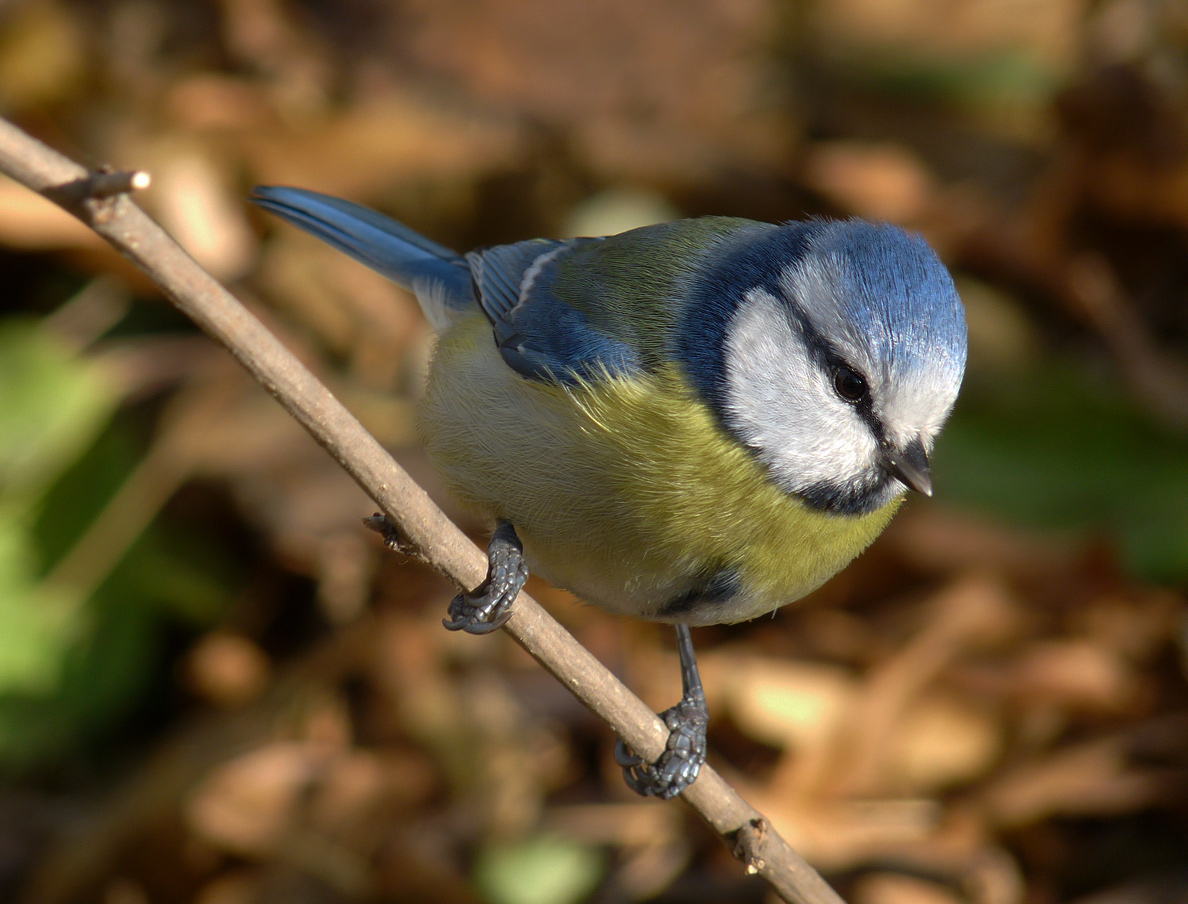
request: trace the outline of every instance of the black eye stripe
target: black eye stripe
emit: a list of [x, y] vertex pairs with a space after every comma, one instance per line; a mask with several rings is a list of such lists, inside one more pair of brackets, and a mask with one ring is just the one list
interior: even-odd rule
[[844, 369], [850, 372], [861, 381], [866, 391], [859, 398], [869, 396], [869, 384], [859, 370], [850, 365], [836, 350], [833, 345], [811, 322], [805, 313], [795, 301], [790, 301], [780, 296], [776, 296], [793, 329], [800, 333], [809, 356], [827, 373], [836, 374], [839, 369]]
[[[827, 374], [833, 375], [834, 388], [842, 398], [854, 405], [879, 440], [884, 437], [884, 428], [874, 413], [869, 383], [859, 370], [848, 364], [824, 335], [815, 328], [805, 313], [795, 301], [778, 296], [783, 303], [782, 307], [793, 329], [798, 331], [803, 339], [807, 353]], [[853, 398], [846, 396], [837, 386], [836, 374], [841, 368], [850, 371], [862, 384], [863, 392]]]

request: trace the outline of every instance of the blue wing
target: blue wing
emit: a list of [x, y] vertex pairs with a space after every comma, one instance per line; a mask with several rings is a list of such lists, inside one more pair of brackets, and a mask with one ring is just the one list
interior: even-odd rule
[[565, 241], [533, 240], [467, 254], [480, 307], [493, 325], [496, 344], [507, 366], [526, 378], [566, 384], [599, 379], [610, 373], [627, 373], [640, 367], [637, 353], [629, 344], [592, 326], [585, 310], [570, 304], [557, 290], [557, 270], [573, 263], [574, 253], [593, 250], [603, 239], [583, 238]]
[[302, 189], [259, 185], [253, 190], [252, 201], [315, 236], [415, 293], [431, 322], [439, 328], [454, 315], [474, 305], [470, 270], [464, 258], [451, 250], [428, 239], [398, 222], [375, 211], [338, 198]]

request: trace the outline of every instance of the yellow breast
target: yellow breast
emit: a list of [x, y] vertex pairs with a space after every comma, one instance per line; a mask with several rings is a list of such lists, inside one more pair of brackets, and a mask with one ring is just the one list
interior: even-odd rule
[[452, 327], [440, 338], [421, 412], [421, 430], [427, 451], [458, 500], [489, 516], [512, 521], [522, 539], [531, 570], [608, 610], [662, 620], [660, 609], [721, 568], [733, 568], [739, 575], [739, 594], [711, 611], [690, 611], [678, 619], [692, 624], [737, 621], [768, 612], [811, 591], [843, 567], [883, 530], [900, 501], [864, 516], [843, 516], [816, 511], [779, 489], [752, 455], [725, 433], [674, 367], [644, 376], [612, 377], [571, 388], [522, 379], [502, 362], [485, 319], [477, 315]]

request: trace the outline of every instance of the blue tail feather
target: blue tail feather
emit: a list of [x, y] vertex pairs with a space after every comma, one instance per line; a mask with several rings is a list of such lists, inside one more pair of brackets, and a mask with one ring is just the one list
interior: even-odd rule
[[449, 321], [452, 312], [459, 312], [474, 304], [470, 269], [464, 258], [453, 251], [419, 234], [400, 223], [375, 211], [338, 198], [302, 189], [273, 186], [257, 186], [250, 197], [253, 202], [324, 241], [415, 293], [431, 322], [436, 326]]

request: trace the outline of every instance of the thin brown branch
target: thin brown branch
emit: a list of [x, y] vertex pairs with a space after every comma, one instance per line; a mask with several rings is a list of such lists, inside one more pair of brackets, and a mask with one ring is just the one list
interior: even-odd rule
[[[124, 194], [102, 197], [105, 192], [79, 188], [97, 185], [93, 174], [0, 119], [0, 170], [76, 215], [148, 275], [177, 306], [230, 351], [305, 429], [333, 456], [398, 528], [402, 545], [462, 587], [475, 587], [485, 575], [485, 557], [345, 408], [271, 333]], [[655, 715], [531, 598], [522, 593], [504, 630], [639, 754], [653, 760], [663, 752], [667, 731]], [[771, 826], [770, 821], [740, 798], [708, 765], [682, 796], [746, 863], [748, 871], [762, 876], [784, 900], [798, 904], [841, 904], [841, 899]]]
[[151, 176], [146, 171], [115, 170], [108, 167], [102, 167], [77, 179], [44, 191], [46, 197], [69, 209], [87, 200], [103, 200], [134, 191], [147, 189], [151, 183]]

